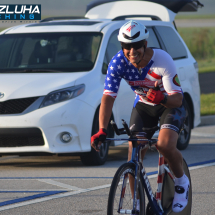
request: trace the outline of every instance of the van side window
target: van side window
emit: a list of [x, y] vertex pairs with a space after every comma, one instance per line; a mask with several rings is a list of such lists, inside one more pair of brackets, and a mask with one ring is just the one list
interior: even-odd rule
[[110, 62], [112, 58], [117, 52], [121, 50], [121, 46], [120, 42], [119, 42], [117, 37], [118, 35], [119, 29], [115, 31], [114, 31], [110, 37], [105, 54], [105, 56], [102, 69], [102, 73], [105, 74], [106, 74], [109, 62]]
[[151, 27], [147, 27], [147, 29], [149, 32], [149, 36], [147, 40], [148, 44], [147, 45], [147, 47], [162, 48], [161, 47], [158, 41], [153, 29]]
[[171, 56], [174, 60], [186, 58], [188, 57], [187, 52], [184, 46], [184, 45], [181, 40], [176, 33], [171, 27], [161, 26], [156, 26], [156, 28], [162, 39], [165, 45], [167, 51]]

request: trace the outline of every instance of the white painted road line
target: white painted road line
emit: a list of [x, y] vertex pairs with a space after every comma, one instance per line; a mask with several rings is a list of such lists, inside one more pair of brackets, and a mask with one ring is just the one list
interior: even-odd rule
[[38, 179], [38, 181], [47, 183], [53, 185], [64, 188], [71, 190], [82, 190], [82, 188], [80, 188], [66, 184], [56, 181], [55, 181], [51, 179]]
[[189, 170], [193, 170], [197, 169], [211, 166], [215, 166], [215, 162], [212, 163], [204, 164], [196, 166], [190, 167], [189, 166]]
[[196, 132], [191, 132], [191, 136], [203, 137], [210, 138], [215, 138], [215, 135], [213, 134], [202, 133]]
[[[108, 188], [112, 185], [111, 184], [107, 184], [105, 185], [99, 186], [87, 189], [83, 189], [76, 191], [68, 192], [60, 194], [50, 196], [36, 199], [14, 204], [0, 207], [0, 211], [2, 211], [10, 209], [19, 207], [28, 205], [42, 202], [47, 201], [54, 199], [66, 197], [78, 194], [87, 192], [101, 189]], [[212, 163], [204, 164], [196, 166], [190, 167], [189, 170], [193, 170], [197, 169], [211, 166], [215, 166], [215, 162]], [[156, 178], [157, 176], [157, 174], [153, 174], [155, 175], [148, 176], [148, 178]]]
[[106, 185], [104, 185], [87, 189], [83, 189], [78, 191], [67, 192], [62, 194], [53, 195], [48, 197], [39, 198], [34, 200], [27, 201], [15, 204], [4, 206], [0, 207], [0, 211], [2, 211], [10, 209], [15, 208], [32, 204], [38, 203], [55, 199], [60, 198], [66, 197], [83, 193], [91, 191], [99, 190], [101, 189], [108, 188], [112, 185], [108, 184]]

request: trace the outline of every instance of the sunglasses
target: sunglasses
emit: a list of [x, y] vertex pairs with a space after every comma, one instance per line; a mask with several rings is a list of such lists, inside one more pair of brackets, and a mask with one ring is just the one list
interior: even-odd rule
[[127, 50], [131, 50], [131, 48], [135, 49], [136, 50], [141, 48], [144, 47], [144, 42], [142, 41], [137, 41], [139, 42], [131, 43], [122, 43], [121, 41], [121, 44], [122, 48]]

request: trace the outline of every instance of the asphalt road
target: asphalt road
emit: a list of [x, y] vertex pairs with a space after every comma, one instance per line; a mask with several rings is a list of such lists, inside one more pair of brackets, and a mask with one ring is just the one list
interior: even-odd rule
[[[83, 166], [79, 157], [64, 157], [50, 156], [30, 157], [6, 156], [0, 158], [0, 215], [36, 215], [40, 214], [51, 215], [87, 215], [91, 214], [98, 215], [102, 215], [106, 214], [106, 210], [108, 194], [111, 181], [117, 169], [122, 163], [126, 162], [127, 156], [127, 144], [121, 146], [112, 148], [111, 147], [108, 160], [103, 166], [91, 167]], [[215, 174], [215, 141], [214, 126], [208, 126], [195, 128], [192, 132], [192, 136], [189, 147], [185, 150], [181, 152], [190, 166], [190, 171], [192, 180], [193, 194], [193, 200], [192, 215], [208, 215], [214, 214], [215, 208], [214, 200], [215, 196], [214, 176]], [[146, 154], [144, 162], [147, 172], [152, 173], [157, 170], [157, 153], [150, 151]], [[152, 175], [150, 181], [155, 191], [156, 176]]]
[[200, 89], [202, 94], [215, 93], [215, 72], [210, 72], [208, 73], [199, 73], [199, 77]]

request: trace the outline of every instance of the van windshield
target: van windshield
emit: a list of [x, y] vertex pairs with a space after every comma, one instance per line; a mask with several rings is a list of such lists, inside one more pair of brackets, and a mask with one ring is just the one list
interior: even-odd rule
[[48, 33], [14, 34], [6, 34], [0, 36], [0, 73], [6, 73], [41, 72], [71, 72], [90, 71], [94, 66], [97, 56], [102, 36], [101, 32], [76, 32], [66, 33]]

